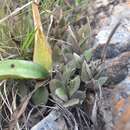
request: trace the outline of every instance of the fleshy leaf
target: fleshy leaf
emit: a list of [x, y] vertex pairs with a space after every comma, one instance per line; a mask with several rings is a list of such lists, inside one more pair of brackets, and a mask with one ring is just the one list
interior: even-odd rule
[[104, 85], [108, 79], [108, 77], [100, 77], [97, 81], [100, 86]]
[[41, 87], [39, 88], [38, 88], [34, 94], [32, 96], [32, 100], [35, 105], [46, 104], [47, 103], [49, 94], [47, 88], [45, 87]]
[[79, 89], [80, 83], [80, 78], [81, 77], [77, 76], [72, 80], [70, 82], [70, 86], [69, 84], [68, 92], [70, 97]]
[[56, 79], [52, 79], [49, 84], [49, 87], [52, 94], [54, 94], [56, 89], [61, 87], [65, 87], [64, 86], [60, 80]]
[[62, 87], [56, 89], [55, 93], [58, 97], [64, 101], [67, 101], [68, 99], [68, 95], [67, 97], [66, 90]]
[[85, 58], [88, 62], [92, 57], [92, 50], [90, 48], [88, 51], [87, 49], [84, 53]]
[[75, 53], [73, 54], [75, 63], [77, 68], [80, 69], [82, 64], [82, 58], [77, 54]]
[[52, 67], [52, 54], [51, 49], [48, 42], [47, 41], [45, 36], [43, 30], [41, 22], [40, 15], [38, 7], [39, 6], [35, 3], [33, 3], [32, 6], [33, 16], [35, 28], [36, 29], [35, 38], [34, 50], [33, 59], [34, 62], [40, 64], [45, 67], [48, 71], [50, 71]]
[[65, 67], [65, 69], [63, 73], [63, 82], [65, 86], [69, 83], [70, 77], [74, 74], [75, 70], [75, 69], [76, 68], [72, 69], [68, 67]]
[[84, 82], [88, 81], [92, 78], [92, 74], [88, 64], [87, 64], [85, 60], [82, 65], [81, 76], [81, 80]]
[[0, 80], [3, 79], [43, 79], [47, 77], [48, 77], [49, 74], [47, 70], [42, 66], [36, 63], [30, 62], [32, 61], [20, 60], [3, 60], [5, 61], [0, 61]]
[[[50, 81], [49, 87], [53, 98], [54, 98], [56, 101], [59, 101], [58, 98], [61, 100], [65, 101], [68, 100], [68, 97], [66, 93], [66, 91], [64, 86], [61, 81], [57, 79], [54, 79]], [[59, 97], [57, 98], [57, 97]]]
[[80, 100], [75, 98], [72, 99], [62, 105], [66, 108], [71, 107], [77, 106], [76, 105], [80, 104]]

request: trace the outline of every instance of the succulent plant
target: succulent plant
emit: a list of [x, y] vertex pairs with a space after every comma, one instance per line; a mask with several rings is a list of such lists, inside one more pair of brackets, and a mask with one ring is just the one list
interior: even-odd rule
[[[77, 55], [79, 54], [73, 53], [72, 57], [73, 57], [67, 64], [66, 63], [58, 73], [57, 71], [55, 78], [50, 81], [50, 85], [51, 95], [55, 101], [56, 100], [58, 102], [63, 104], [68, 107], [76, 105], [80, 103], [81, 104], [85, 98], [86, 92], [85, 92], [88, 81], [95, 80], [95, 82], [99, 87], [99, 85], [101, 86], [107, 81], [107, 77], [103, 77], [100, 75], [101, 71], [98, 67], [97, 62], [92, 61], [92, 54], [91, 50], [86, 50], [85, 53], [84, 52], [81, 56]], [[86, 85], [82, 85], [83, 82]], [[56, 75], [60, 75], [60, 77], [58, 76]], [[83, 87], [83, 89], [80, 88]]]

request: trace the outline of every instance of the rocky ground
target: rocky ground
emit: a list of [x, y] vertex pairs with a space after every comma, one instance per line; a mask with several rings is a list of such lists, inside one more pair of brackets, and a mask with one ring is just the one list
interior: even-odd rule
[[[22, 86], [23, 90], [21, 90], [23, 97], [28, 96], [30, 91], [34, 89], [35, 86], [40, 86], [46, 87], [49, 92], [49, 98], [46, 105], [34, 105], [33, 99], [28, 98], [23, 100], [20, 96], [16, 94], [18, 98], [16, 105], [17, 109], [10, 114], [9, 119], [4, 120], [7, 113], [10, 113], [6, 104], [1, 110], [1, 123], [4, 130], [8, 129], [13, 130], [18, 122], [20, 126], [24, 126], [21, 129], [27, 128], [33, 130], [40, 130], [41, 128], [47, 130], [130, 130], [130, 63], [130, 0], [91, 0], [88, 5], [87, 0], [83, 5], [73, 6], [76, 8], [69, 8], [74, 4], [74, 0], [64, 0], [67, 7], [56, 5], [52, 6], [50, 10], [53, 12], [53, 21], [50, 17], [50, 12], [43, 17], [43, 27], [48, 34], [48, 38], [53, 50], [54, 70], [52, 77], [42, 82], [30, 81], [11, 81], [7, 82], [7, 86], [14, 88], [10, 90], [8, 97], [10, 102], [12, 103], [14, 99], [9, 98], [17, 91], [13, 91], [15, 87], [13, 86]], [[67, 95], [61, 95], [61, 101], [54, 92], [57, 84], [62, 86], [60, 81], [64, 81], [65, 87], [76, 85], [77, 91], [69, 97], [69, 104], [64, 101]], [[10, 18], [10, 24], [14, 27], [10, 32], [10, 36], [12, 40], [11, 44], [15, 45], [17, 49], [13, 52], [16, 53], [19, 46], [20, 39], [13, 37], [12, 34], [17, 31], [14, 23], [18, 21], [17, 16]], [[84, 52], [88, 49], [92, 51], [92, 55], [90, 59], [87, 56], [84, 60]], [[10, 11], [20, 5], [14, 1], [15, 5], [11, 4]], [[23, 107], [27, 100], [28, 102], [26, 109]], [[1, 53], [2, 57], [6, 57], [8, 54]], [[23, 113], [23, 118], [20, 114], [18, 118], [19, 113]], [[26, 59], [29, 59], [28, 55], [25, 55]], [[48, 30], [51, 24], [50, 33]], [[32, 53], [32, 48], [28, 51]], [[0, 1], [0, 3], [4, 3], [4, 1]], [[31, 19], [29, 23], [32, 23]], [[50, 22], [46, 22], [47, 19]], [[28, 90], [26, 86], [29, 86]], [[4, 10], [9, 10], [5, 8]]]

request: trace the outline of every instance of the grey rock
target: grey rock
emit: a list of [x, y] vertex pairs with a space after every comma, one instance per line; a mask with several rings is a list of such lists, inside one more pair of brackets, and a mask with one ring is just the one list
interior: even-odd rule
[[68, 130], [65, 122], [64, 118], [62, 117], [60, 112], [52, 111], [53, 112], [49, 112], [51, 113], [47, 116], [37, 124], [33, 127], [32, 126], [31, 130]]

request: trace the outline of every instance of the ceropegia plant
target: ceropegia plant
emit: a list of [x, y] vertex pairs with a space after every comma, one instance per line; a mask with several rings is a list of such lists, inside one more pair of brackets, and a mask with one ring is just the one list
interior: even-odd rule
[[[86, 87], [86, 85], [83, 86], [83, 83], [86, 84], [90, 81], [94, 79], [98, 85], [102, 86], [106, 81], [107, 79], [107, 77], [102, 76], [99, 74], [97, 74], [101, 71], [99, 71], [97, 65], [92, 61], [89, 60], [93, 57], [90, 50], [86, 50], [84, 54], [80, 56], [75, 53], [71, 56], [73, 57], [72, 59], [74, 60], [70, 60], [63, 68], [59, 73], [58, 71], [56, 78], [52, 79], [50, 83], [50, 88], [52, 97], [57, 101], [63, 104], [68, 107], [76, 105], [83, 102], [83, 101], [85, 97], [85, 88], [84, 89], [84, 90], [81, 89], [82, 87]], [[97, 75], [99, 76], [94, 76]]]

